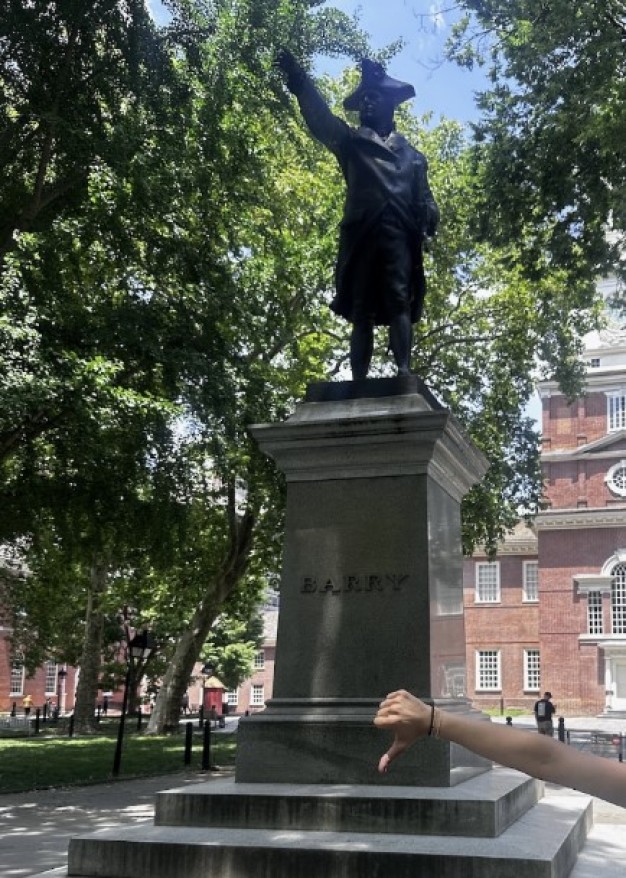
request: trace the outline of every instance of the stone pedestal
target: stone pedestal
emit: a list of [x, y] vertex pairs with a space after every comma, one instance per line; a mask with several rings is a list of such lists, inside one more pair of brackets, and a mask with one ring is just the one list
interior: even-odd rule
[[307, 399], [285, 423], [251, 428], [262, 450], [274, 459], [287, 478], [286, 534], [273, 696], [265, 710], [240, 722], [236, 778], [238, 782], [388, 784], [450, 786], [487, 767], [484, 761], [447, 742], [429, 740], [411, 749], [383, 778], [374, 769], [390, 738], [371, 725], [376, 708], [385, 693], [402, 687], [447, 709], [471, 712], [464, 696], [465, 675], [460, 500], [487, 469], [486, 461], [465, 436], [453, 416], [413, 377], [402, 379], [387, 379], [312, 386]]

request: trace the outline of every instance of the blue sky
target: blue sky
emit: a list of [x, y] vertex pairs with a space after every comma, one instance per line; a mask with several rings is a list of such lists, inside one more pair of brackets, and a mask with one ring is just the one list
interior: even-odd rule
[[[349, 14], [358, 12], [362, 28], [368, 33], [373, 48], [378, 51], [398, 39], [403, 39], [406, 45], [390, 64], [388, 71], [390, 75], [413, 84], [417, 93], [412, 105], [417, 116], [431, 111], [436, 122], [441, 115], [463, 122], [475, 120], [477, 116], [474, 100], [474, 93], [486, 87], [485, 73], [479, 69], [468, 71], [453, 63], [443, 60], [445, 44], [457, 15], [450, 8], [455, 4], [421, 0], [330, 0], [328, 4], [336, 7]], [[347, 62], [340, 60], [320, 59], [320, 68], [333, 74]]]
[[[473, 121], [477, 116], [474, 101], [474, 92], [486, 86], [485, 74], [480, 70], [468, 71], [452, 63], [443, 61], [443, 53], [445, 42], [451, 31], [455, 13], [449, 9], [455, 4], [435, 0], [431, 3], [426, 0], [328, 0], [326, 5], [335, 7], [349, 14], [358, 12], [362, 28], [368, 33], [373, 49], [379, 50], [402, 37], [406, 44], [404, 48], [393, 60], [388, 71], [390, 75], [411, 83], [417, 92], [412, 107], [417, 116], [432, 111], [435, 123], [441, 115], [462, 122]], [[318, 58], [318, 70], [337, 75], [350, 61], [346, 59]], [[158, 22], [164, 20], [164, 13], [159, 0], [147, 0]]]

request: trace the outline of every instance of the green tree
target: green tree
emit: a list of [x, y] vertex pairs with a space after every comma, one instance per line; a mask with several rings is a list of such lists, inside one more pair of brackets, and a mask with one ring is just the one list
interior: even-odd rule
[[626, 171], [620, 149], [626, 122], [626, 17], [622, 0], [589, 0], [573, 5], [563, 0], [547, 3], [542, 0], [518, 0], [512, 3], [499, 0], [462, 0], [461, 5], [471, 13], [459, 26], [450, 47], [451, 56], [470, 66], [476, 63], [488, 64], [492, 87], [479, 97], [480, 119], [474, 130], [482, 164], [481, 186], [485, 195], [480, 218], [489, 241], [515, 244], [531, 282], [541, 278], [547, 260], [561, 268], [570, 291], [572, 311], [584, 305], [597, 275], [623, 266], [622, 256], [626, 215]]
[[264, 589], [263, 580], [257, 580], [257, 588], [248, 587], [244, 592], [235, 593], [230, 601], [225, 602], [224, 610], [214, 622], [200, 657], [202, 661], [210, 663], [215, 669], [215, 674], [221, 681], [227, 690], [235, 690], [252, 674], [255, 656], [263, 645], [264, 623], [260, 608]]
[[[242, 582], [255, 538], [279, 508], [275, 474], [253, 447], [244, 425], [283, 414], [306, 377], [320, 369], [322, 341], [302, 340], [315, 296], [328, 277], [300, 239], [293, 240], [287, 181], [272, 138], [276, 110], [286, 102], [273, 67], [274, 51], [286, 39], [297, 39], [311, 50], [347, 48], [352, 32], [344, 15], [314, 11], [314, 3], [234, 2], [173, 4], [175, 19], [163, 33], [156, 33], [140, 4], [104, 3], [84, 13], [71, 3], [30, 4], [24, 17], [13, 3], [14, 46], [23, 46], [19, 83], [6, 53], [2, 70], [11, 119], [34, 118], [32, 138], [14, 125], [8, 177], [21, 182], [6, 198], [12, 206], [0, 282], [3, 308], [1, 357], [8, 376], [0, 403], [3, 473], [3, 538], [25, 539], [33, 565], [32, 592], [35, 597], [53, 577], [58, 555], [77, 565], [73, 590], [83, 597], [81, 627], [85, 646], [79, 714], [92, 717], [104, 620], [126, 599], [119, 570], [171, 569], [184, 553], [182, 528], [211, 536], [211, 559], [194, 575], [205, 587], [187, 607], [186, 627], [172, 658], [154, 721], [176, 709], [191, 668], [222, 602]], [[47, 131], [46, 101], [36, 103], [46, 57], [63, 52], [69, 34], [76, 30], [81, 62], [71, 53], [59, 87], [58, 129]], [[210, 468], [214, 485], [200, 516], [193, 501], [201, 467]], [[307, 193], [295, 223], [316, 214], [313, 196]], [[81, 98], [84, 76], [89, 108], [78, 121], [72, 102]], [[73, 185], [55, 187], [57, 172], [67, 164]], [[59, 198], [39, 198], [38, 178], [48, 182]], [[289, 224], [266, 237], [258, 229], [272, 220]], [[42, 551], [42, 529], [55, 557]], [[194, 436], [192, 455], [180, 432]]]

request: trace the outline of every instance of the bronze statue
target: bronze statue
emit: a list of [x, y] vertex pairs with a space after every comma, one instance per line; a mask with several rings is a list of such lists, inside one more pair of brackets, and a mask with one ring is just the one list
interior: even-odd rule
[[425, 240], [435, 234], [440, 214], [428, 184], [426, 158], [396, 131], [393, 118], [395, 107], [416, 94], [412, 86], [387, 76], [381, 65], [368, 59], [363, 59], [360, 85], [344, 101], [345, 109], [359, 111], [361, 127], [353, 128], [332, 113], [309, 77], [289, 51], [281, 50], [276, 61], [285, 74], [288, 89], [296, 96], [304, 118], [312, 134], [334, 153], [343, 172], [347, 188], [336, 269], [336, 294], [330, 307], [352, 323], [350, 358], [353, 379], [366, 378], [371, 361], [375, 325], [389, 325], [389, 344], [400, 375], [408, 375], [412, 336], [412, 324], [420, 320], [425, 292], [425, 283], [422, 253]]

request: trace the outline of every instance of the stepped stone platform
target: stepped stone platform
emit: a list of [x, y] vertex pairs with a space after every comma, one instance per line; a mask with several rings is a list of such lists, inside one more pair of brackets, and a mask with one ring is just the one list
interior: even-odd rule
[[504, 769], [500, 772], [490, 772], [456, 788], [452, 794], [440, 788], [325, 785], [243, 784], [227, 779], [159, 793], [156, 800], [155, 824], [159, 826], [202, 826], [249, 829], [270, 827], [274, 830], [315, 830], [323, 831], [496, 837], [540, 800], [543, 784], [514, 771]]
[[582, 796], [542, 797], [543, 784], [509, 769], [497, 769], [448, 789], [330, 785], [322, 787], [297, 785], [250, 785], [221, 781], [159, 793], [155, 824], [111, 830], [71, 839], [67, 875], [79, 878], [195, 878], [213, 875], [223, 878], [325, 878], [367, 878], [384, 875], [403, 878], [565, 878], [570, 874], [591, 824], [591, 800]]

